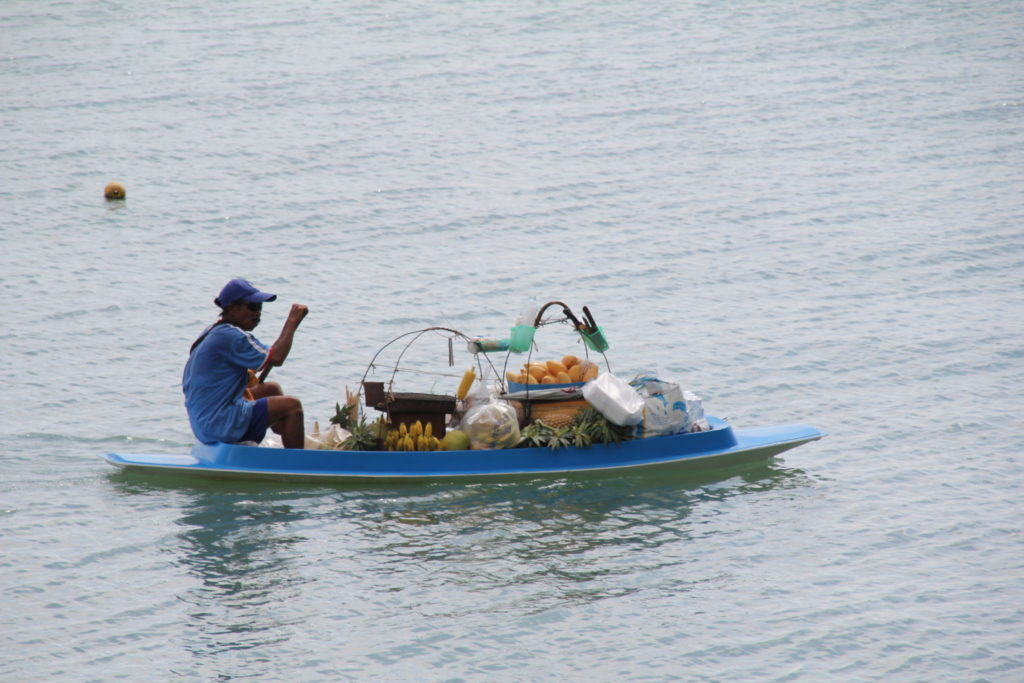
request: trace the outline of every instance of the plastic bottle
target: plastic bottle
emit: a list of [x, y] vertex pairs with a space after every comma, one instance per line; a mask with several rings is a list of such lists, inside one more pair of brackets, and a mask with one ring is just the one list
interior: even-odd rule
[[531, 298], [528, 304], [523, 308], [518, 317], [515, 324], [517, 326], [526, 326], [535, 327], [535, 322], [539, 307], [535, 300]]
[[516, 353], [521, 353], [529, 350], [532, 343], [536, 329], [534, 325], [539, 308], [534, 299], [531, 299], [529, 303], [522, 309], [511, 331], [509, 350]]
[[477, 337], [470, 340], [467, 344], [467, 350], [471, 353], [481, 353], [507, 351], [509, 347], [510, 339], [498, 339]]

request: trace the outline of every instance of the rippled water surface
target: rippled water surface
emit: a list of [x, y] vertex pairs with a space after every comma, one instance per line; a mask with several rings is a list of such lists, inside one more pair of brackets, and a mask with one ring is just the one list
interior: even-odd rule
[[[1022, 541], [1024, 184], [1024, 17], [1017, 3], [479, 3], [97, 3], [11, 0], [0, 6], [0, 324], [6, 380], [0, 399], [0, 680], [796, 680], [1019, 681], [1024, 673], [1024, 545]], [[410, 330], [441, 324], [474, 335], [502, 335], [529, 298], [589, 306], [608, 334], [616, 374], [653, 370], [701, 394], [708, 410], [740, 427], [806, 421], [830, 436], [759, 465], [679, 475], [380, 487], [207, 482], [117, 474], [96, 456], [105, 451], [186, 453], [192, 443], [178, 385], [189, 342], [216, 316], [211, 298], [236, 274], [278, 293], [257, 334], [272, 341], [291, 301], [310, 306], [288, 363], [273, 376], [305, 402], [307, 419], [325, 421], [383, 343]], [[408, 391], [451, 391], [470, 356], [425, 338], [397, 378]], [[552, 358], [576, 350], [570, 333], [544, 327], [538, 353]], [[105, 203], [101, 190], [112, 179], [127, 185], [127, 201]]]

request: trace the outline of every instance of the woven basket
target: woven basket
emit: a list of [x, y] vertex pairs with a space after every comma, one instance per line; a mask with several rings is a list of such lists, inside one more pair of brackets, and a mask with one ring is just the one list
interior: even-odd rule
[[531, 420], [540, 420], [551, 427], [563, 427], [569, 425], [580, 411], [590, 405], [586, 400], [575, 400], [573, 401], [551, 401], [539, 402], [535, 401], [529, 403]]

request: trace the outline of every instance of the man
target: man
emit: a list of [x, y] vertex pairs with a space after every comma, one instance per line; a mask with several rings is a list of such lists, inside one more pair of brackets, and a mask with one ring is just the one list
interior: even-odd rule
[[221, 310], [221, 319], [206, 329], [193, 345], [183, 374], [182, 385], [191, 426], [196, 438], [204, 443], [252, 441], [261, 442], [268, 427], [281, 436], [284, 448], [302, 448], [304, 444], [304, 416], [301, 403], [297, 397], [285, 395], [277, 382], [256, 382], [254, 372], [283, 364], [291, 348], [295, 331], [308, 312], [306, 305], [293, 304], [278, 338], [269, 349], [250, 332], [259, 324], [263, 303], [276, 300], [276, 295], [260, 291], [245, 279], [233, 279], [225, 285], [214, 302]]

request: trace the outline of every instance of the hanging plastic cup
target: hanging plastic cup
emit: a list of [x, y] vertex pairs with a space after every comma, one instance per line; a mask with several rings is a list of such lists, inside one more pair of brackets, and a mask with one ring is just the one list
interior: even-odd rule
[[602, 353], [608, 349], [609, 345], [603, 333], [603, 328], [599, 327], [591, 332], [581, 331], [580, 333], [587, 347], [598, 353]]
[[529, 350], [533, 341], [536, 330], [535, 327], [528, 325], [517, 325], [511, 328], [511, 337], [509, 341], [509, 350], [516, 353], [522, 353]]

